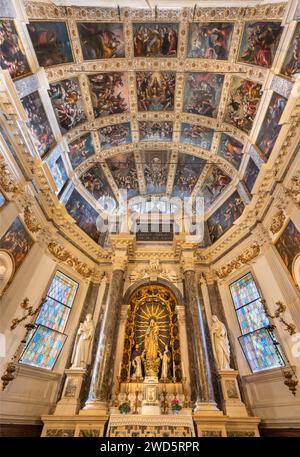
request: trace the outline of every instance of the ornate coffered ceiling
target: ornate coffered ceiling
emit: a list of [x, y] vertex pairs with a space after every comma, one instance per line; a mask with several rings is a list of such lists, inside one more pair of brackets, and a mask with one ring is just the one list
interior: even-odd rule
[[[1, 30], [3, 39], [1, 67], [9, 71], [25, 112], [29, 154], [19, 154], [19, 161], [28, 165], [36, 186], [41, 190], [38, 199], [43, 210], [65, 236], [93, 256], [100, 254], [99, 214], [106, 218], [107, 212], [103, 211], [103, 197], [118, 198], [120, 189], [127, 189], [129, 198], [158, 196], [179, 197], [204, 197], [205, 217], [209, 234], [205, 251], [201, 255], [203, 259], [212, 259], [251, 230], [260, 219], [270, 200], [271, 192], [278, 175], [293, 153], [299, 134], [299, 116], [296, 112], [299, 62], [291, 51], [299, 46], [298, 11], [293, 2], [247, 6], [249, 2], [239, 2], [236, 7], [205, 8], [201, 6], [163, 9], [149, 2], [144, 9], [125, 6], [101, 9], [90, 2], [82, 3], [57, 1], [49, 2], [24, 1], [24, 10], [17, 8], [2, 15]], [[12, 43], [18, 43], [17, 63], [10, 55]]]

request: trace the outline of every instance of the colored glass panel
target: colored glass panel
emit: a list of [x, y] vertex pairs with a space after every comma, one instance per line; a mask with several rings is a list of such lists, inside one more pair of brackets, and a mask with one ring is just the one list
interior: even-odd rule
[[230, 289], [232, 297], [233, 302], [236, 309], [248, 304], [253, 301], [261, 297], [254, 281], [251, 273], [249, 273], [244, 276], [230, 285]]
[[263, 306], [259, 300], [256, 301], [244, 306], [237, 310], [237, 315], [241, 329], [243, 335], [248, 333], [269, 325], [269, 322], [264, 310]]
[[283, 360], [276, 346], [277, 342], [274, 343], [269, 331], [266, 329], [261, 329], [247, 335], [241, 336], [239, 340], [252, 372], [257, 372], [263, 370], [281, 367], [284, 366]]
[[38, 326], [33, 336], [29, 342], [22, 355], [20, 359], [20, 363], [29, 365], [50, 370], [52, 369], [66, 339], [66, 335], [63, 334], [50, 329], [43, 326]]
[[57, 331], [63, 332], [70, 312], [70, 308], [48, 297], [46, 301], [43, 305], [36, 320], [36, 324], [43, 325]]
[[6, 200], [3, 194], [0, 192], [0, 209], [6, 202]]
[[60, 272], [58, 271], [54, 277], [47, 295], [52, 298], [61, 303], [67, 305], [65, 306], [71, 307], [78, 287], [77, 283]]

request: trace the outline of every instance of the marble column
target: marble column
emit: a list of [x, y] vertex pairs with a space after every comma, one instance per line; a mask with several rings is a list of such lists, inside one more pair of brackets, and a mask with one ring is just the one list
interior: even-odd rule
[[191, 388], [192, 400], [196, 402], [196, 411], [205, 410], [205, 409], [218, 411], [215, 400], [207, 344], [207, 339], [210, 335], [206, 335], [205, 328], [205, 313], [204, 304], [200, 302], [198, 291], [195, 272], [190, 264], [183, 264], [184, 276], [184, 289], [186, 312], [187, 331], [189, 336], [188, 341], [188, 346], [190, 363], [191, 379]]
[[100, 410], [106, 413], [108, 400], [110, 400], [113, 377], [114, 360], [116, 351], [118, 327], [123, 296], [124, 278], [124, 269], [126, 268], [119, 263], [114, 266], [112, 274], [107, 305], [103, 323], [101, 329], [97, 351], [94, 363], [88, 399], [83, 409], [79, 414], [95, 414], [95, 410]]

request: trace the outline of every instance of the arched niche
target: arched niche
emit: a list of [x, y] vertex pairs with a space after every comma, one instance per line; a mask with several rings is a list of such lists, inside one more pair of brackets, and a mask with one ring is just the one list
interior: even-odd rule
[[12, 258], [9, 254], [8, 252], [1, 250], [0, 253], [0, 296], [1, 296], [12, 277], [13, 276], [14, 268], [14, 263]]

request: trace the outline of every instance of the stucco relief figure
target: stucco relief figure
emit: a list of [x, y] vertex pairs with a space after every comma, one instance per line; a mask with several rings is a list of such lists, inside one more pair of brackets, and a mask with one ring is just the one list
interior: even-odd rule
[[212, 318], [211, 332], [211, 336], [213, 352], [217, 367], [219, 370], [223, 370], [230, 369], [230, 349], [229, 342], [225, 325], [220, 321], [216, 315], [213, 315]]
[[168, 346], [169, 345], [165, 345], [165, 349], [163, 354], [161, 353], [160, 352], [160, 357], [162, 361], [161, 378], [161, 380], [165, 380], [168, 379], [169, 371], [169, 364], [171, 360], [170, 352]]
[[132, 375], [132, 379], [141, 380], [143, 376], [142, 375], [142, 357], [139, 349], [139, 345], [137, 345], [135, 346], [135, 350], [133, 353], [132, 365], [134, 369], [134, 371]]
[[85, 368], [88, 363], [90, 363], [91, 349], [91, 345], [94, 333], [94, 325], [92, 319], [92, 314], [87, 314], [84, 322], [80, 324], [77, 334], [76, 338], [73, 352], [72, 357], [72, 363], [71, 368]]
[[158, 371], [160, 363], [159, 352], [159, 344], [158, 340], [159, 336], [159, 327], [155, 320], [156, 319], [151, 318], [147, 329], [145, 333], [144, 342], [143, 360], [145, 368], [146, 376], [157, 376]]

